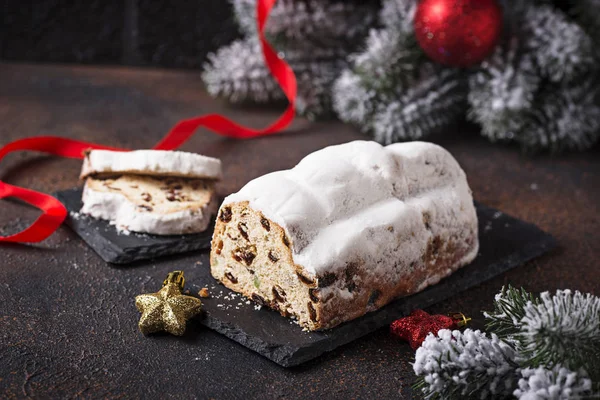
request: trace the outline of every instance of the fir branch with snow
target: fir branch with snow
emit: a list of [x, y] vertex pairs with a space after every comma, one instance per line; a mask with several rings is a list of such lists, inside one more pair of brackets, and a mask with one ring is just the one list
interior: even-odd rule
[[467, 329], [463, 332], [446, 330], [440, 330], [437, 336], [430, 334], [417, 351], [413, 368], [420, 381], [414, 386], [420, 390], [426, 399], [462, 399], [466, 398], [481, 399], [498, 399], [511, 398], [519, 378], [517, 355], [513, 348], [493, 334], [489, 337], [484, 333]]
[[223, 96], [233, 103], [243, 103], [248, 102], [265, 103], [284, 100], [284, 94], [264, 64], [260, 43], [254, 38], [233, 41], [230, 45], [220, 48], [215, 54], [209, 54], [209, 61], [202, 75], [204, 82], [209, 93], [214, 96]]
[[518, 140], [525, 149], [531, 149], [546, 148], [553, 152], [560, 152], [566, 150], [578, 150], [582, 151], [591, 147], [600, 140], [600, 104], [598, 100], [600, 89], [598, 77], [585, 80], [578, 84], [553, 85], [549, 84], [544, 87], [543, 94], [537, 97], [536, 105], [530, 111], [527, 125], [519, 136]]
[[[376, 0], [362, 1], [279, 0], [275, 4], [265, 28], [267, 38], [296, 73], [298, 85], [297, 109], [299, 113], [312, 119], [326, 117], [331, 114], [331, 87], [343, 69], [348, 66], [347, 56], [355, 50], [369, 30], [376, 22], [378, 4]], [[255, 15], [256, 0], [231, 0], [236, 18], [245, 38], [222, 48], [210, 56], [203, 74], [203, 78], [211, 95], [223, 97], [233, 103], [248, 102], [263, 103], [284, 100], [283, 94], [265, 65], [257, 35]]]
[[582, 28], [570, 20], [559, 10], [548, 5], [529, 4], [521, 15], [509, 13], [509, 34], [491, 57], [474, 70], [469, 80], [469, 119], [480, 124], [483, 135], [494, 141], [510, 141], [518, 143], [526, 151], [537, 151], [545, 149], [555, 152], [567, 150], [586, 150], [600, 139], [600, 107], [597, 100], [600, 93], [600, 86], [594, 76], [598, 73], [592, 41]]
[[518, 387], [514, 392], [515, 397], [522, 400], [567, 400], [587, 398], [592, 396], [592, 382], [587, 376], [586, 372], [582, 370], [575, 372], [563, 367], [556, 366], [555, 368], [549, 369], [542, 367], [534, 368], [526, 368], [521, 371], [522, 378], [518, 381]]
[[549, 368], [559, 365], [575, 370], [584, 369], [595, 382], [600, 382], [600, 297], [569, 290], [557, 290], [554, 295], [544, 291], [538, 298], [522, 289], [518, 290], [509, 286], [496, 296], [494, 311], [483, 313], [488, 321], [487, 327], [504, 339], [514, 342], [524, 361], [523, 366], [535, 368], [541, 366]]
[[485, 61], [469, 76], [469, 90], [468, 99], [470, 106], [468, 113], [469, 119], [480, 124], [482, 134], [492, 141], [506, 141], [515, 140], [524, 129], [527, 123], [526, 113], [531, 109], [541, 80], [536, 71], [534, 61], [531, 55], [523, 52], [518, 38], [512, 38], [507, 42], [498, 46], [492, 56]]
[[[558, 0], [502, 0], [504, 28], [500, 42], [488, 59], [469, 69], [454, 69], [433, 63], [418, 45], [413, 24], [418, 0], [349, 1], [335, 0], [277, 0], [266, 26], [267, 37], [298, 76], [298, 112], [312, 119], [330, 116], [333, 110], [343, 122], [352, 123], [381, 143], [427, 138], [466, 118], [478, 124], [482, 134], [492, 142], [512, 142], [529, 152], [546, 151], [587, 150], [600, 140], [600, 0], [583, 0], [565, 3]], [[283, 101], [283, 93], [265, 66], [257, 36], [255, 17], [256, 0], [230, 0], [245, 38], [223, 48], [209, 57], [203, 76], [210, 94], [223, 97], [234, 103], [247, 102], [265, 103]]]
[[[424, 73], [430, 62], [416, 43], [413, 25], [416, 0], [385, 0], [380, 18], [383, 28], [370, 32], [363, 51], [350, 57], [351, 68], [341, 76], [334, 86], [334, 108], [341, 120], [355, 125], [381, 143], [425, 138], [448, 127], [465, 116], [480, 125], [482, 134], [491, 141], [514, 142], [527, 152], [578, 150], [588, 149], [600, 140], [600, 83], [598, 67], [600, 63], [600, 29], [598, 0], [582, 0], [581, 4], [564, 4], [550, 0], [516, 0], [504, 3], [504, 33], [501, 41], [491, 56], [476, 67], [453, 72], [453, 90], [447, 91], [450, 74], [441, 72], [454, 70], [438, 66], [437, 74]], [[468, 79], [468, 88], [463, 89], [462, 79]]]
[[354, 68], [344, 72], [333, 88], [334, 108], [341, 120], [355, 124], [364, 132], [372, 135], [375, 140], [387, 144], [399, 141], [420, 139], [451, 124], [460, 119], [466, 106], [466, 82], [462, 73], [456, 69], [443, 68], [430, 62], [418, 46], [414, 34], [412, 23], [416, 5], [415, 0], [386, 0], [380, 17], [384, 27], [370, 32], [365, 51], [351, 56]]
[[413, 367], [418, 379], [416, 387], [427, 399], [496, 398], [517, 398], [527, 400], [555, 400], [600, 397], [600, 297], [569, 290], [557, 290], [555, 294], [547, 292], [535, 296], [523, 289], [516, 289], [509, 286], [496, 295], [493, 311], [484, 313], [490, 335], [468, 329], [464, 331], [440, 331], [437, 336], [430, 334], [417, 351]]
[[371, 131], [375, 140], [385, 144], [407, 140], [417, 140], [428, 136], [433, 132], [440, 132], [443, 128], [460, 119], [466, 103], [464, 96], [465, 90], [464, 82], [456, 70], [444, 70], [435, 75], [422, 76], [418, 84], [411, 87], [407, 90], [394, 93], [393, 100], [377, 104], [377, 112], [373, 115]]
[[600, 298], [589, 294], [583, 294], [578, 291], [558, 290], [553, 296], [548, 292], [541, 293], [539, 303], [527, 302], [524, 308], [525, 313], [520, 322], [520, 331], [513, 336], [519, 343], [519, 350], [527, 360], [526, 364], [535, 367], [542, 365], [548, 367], [559, 365], [575, 370], [584, 369], [592, 376], [595, 382], [600, 382]]
[[350, 71], [344, 72], [334, 87], [334, 108], [343, 121], [357, 124], [363, 132], [370, 133], [379, 143], [388, 144], [399, 141], [420, 139], [458, 120], [461, 116], [466, 103], [464, 96], [466, 86], [457, 71], [441, 70], [431, 64], [424, 64], [418, 72], [418, 83], [405, 90], [396, 89], [389, 92], [380, 92], [368, 86], [368, 82], [359, 75]]
[[553, 82], [572, 81], [594, 70], [594, 45], [591, 39], [580, 26], [570, 21], [566, 15], [550, 6], [543, 6], [539, 7], [529, 7], [523, 19], [527, 50], [533, 55], [543, 75]]
[[513, 335], [520, 332], [522, 319], [524, 318], [526, 313], [525, 309], [528, 304], [536, 305], [540, 302], [535, 296], [522, 288], [518, 289], [510, 286], [501, 288], [500, 293], [496, 294], [494, 301], [494, 310], [490, 312], [482, 312], [487, 321], [486, 328], [496, 334], [503, 339], [509, 338]]

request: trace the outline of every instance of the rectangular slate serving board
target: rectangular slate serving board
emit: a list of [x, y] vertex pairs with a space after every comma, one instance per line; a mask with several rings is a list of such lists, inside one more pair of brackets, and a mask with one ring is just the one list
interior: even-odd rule
[[[304, 332], [302, 328], [278, 313], [263, 307], [259, 309], [255, 304], [217, 283], [210, 273], [208, 252], [201, 253], [202, 266], [185, 270], [188, 286], [193, 294], [203, 287], [209, 287], [211, 298], [202, 299], [204, 312], [199, 322], [285, 367], [298, 365], [359, 338], [384, 326], [418, 308], [425, 308], [492, 278], [545, 253], [556, 245], [554, 238], [533, 225], [514, 218], [494, 209], [476, 203], [479, 225], [480, 250], [475, 260], [449, 277], [417, 294], [399, 299], [376, 311], [323, 332]], [[178, 253], [185, 251], [209, 249], [212, 227], [202, 234], [165, 237], [133, 234], [122, 235], [106, 222], [83, 216], [76, 217], [70, 216], [66, 223], [80, 236], [107, 262], [122, 263]], [[76, 212], [81, 208], [81, 189], [74, 189], [58, 193], [57, 197], [66, 205], [69, 211]]]
[[202, 258], [204, 266], [186, 271], [187, 282], [194, 282], [194, 290], [205, 286], [209, 288], [212, 298], [202, 299], [205, 304], [205, 313], [201, 323], [285, 367], [298, 365], [359, 338], [384, 326], [418, 308], [424, 308], [440, 302], [458, 293], [492, 278], [545, 253], [555, 246], [555, 239], [532, 224], [524, 222], [482, 205], [476, 204], [479, 221], [480, 250], [475, 260], [438, 284], [414, 295], [396, 300], [381, 309], [327, 331], [319, 332], [303, 332], [302, 328], [275, 312], [264, 308], [257, 310], [254, 303], [246, 304], [246, 299], [216, 283], [210, 274], [208, 256]]
[[116, 264], [124, 264], [164, 256], [205, 249], [210, 249], [211, 242], [214, 225], [209, 226], [206, 231], [196, 234], [163, 236], [137, 233], [122, 234], [106, 221], [79, 214], [82, 204], [82, 189], [76, 188], [55, 193], [56, 197], [65, 205], [69, 213], [65, 223], [76, 233], [106, 262]]

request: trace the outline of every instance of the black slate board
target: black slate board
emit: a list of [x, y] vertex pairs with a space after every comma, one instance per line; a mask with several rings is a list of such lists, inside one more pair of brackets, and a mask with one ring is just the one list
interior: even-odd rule
[[115, 227], [105, 221], [78, 214], [82, 206], [81, 200], [82, 189], [77, 188], [59, 192], [54, 195], [66, 206], [69, 213], [65, 223], [72, 229], [106, 262], [116, 264], [125, 264], [137, 261], [198, 250], [209, 249], [214, 226], [210, 226], [206, 231], [198, 234], [164, 236], [134, 233], [124, 234], [118, 233]]
[[[396, 300], [381, 309], [327, 331], [319, 332], [306, 332], [290, 320], [266, 308], [259, 309], [254, 303], [218, 284], [210, 274], [208, 254], [201, 254], [199, 267], [186, 270], [187, 287], [193, 292], [203, 287], [208, 287], [212, 298], [203, 299], [204, 311], [201, 323], [285, 367], [295, 366], [357, 339], [386, 325], [418, 308], [425, 308], [494, 277], [545, 253], [556, 245], [554, 238], [533, 225], [514, 218], [494, 209], [476, 203], [479, 225], [480, 249], [477, 258], [471, 263], [437, 284], [417, 294]], [[212, 228], [202, 234], [171, 237], [160, 237], [145, 235], [119, 235], [113, 227], [104, 222], [85, 217], [70, 217], [67, 222], [96, 252], [118, 262], [125, 262], [190, 250], [209, 249]], [[78, 211], [81, 206], [80, 201], [81, 191], [71, 190], [56, 194], [70, 211]]]
[[[208, 267], [194, 269], [188, 280], [194, 283], [195, 288], [208, 287], [214, 298], [204, 299], [206, 314], [200, 323], [217, 331], [285, 367], [295, 366], [357, 339], [386, 325], [418, 308], [425, 308], [479, 284], [545, 253], [556, 245], [553, 237], [534, 226], [482, 205], [476, 204], [479, 221], [480, 251], [475, 260], [449, 277], [419, 293], [396, 301], [376, 311], [327, 331], [321, 332], [305, 332], [297, 325], [273, 311], [263, 308], [258, 311], [253, 303], [246, 304], [246, 299], [217, 284], [211, 276]], [[203, 262], [208, 265], [208, 256]]]

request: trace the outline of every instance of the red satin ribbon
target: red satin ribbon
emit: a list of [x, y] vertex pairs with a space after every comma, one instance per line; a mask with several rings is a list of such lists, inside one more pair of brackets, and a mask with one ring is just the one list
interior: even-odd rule
[[[213, 114], [192, 118], [178, 122], [162, 140], [153, 149], [171, 150], [178, 148], [190, 138], [198, 128], [204, 127], [218, 134], [232, 138], [245, 139], [277, 133], [286, 128], [294, 120], [297, 89], [296, 77], [287, 63], [281, 59], [267, 41], [264, 34], [264, 29], [272, 8], [277, 0], [258, 0], [256, 9], [258, 32], [266, 64], [289, 101], [288, 107], [278, 120], [266, 128], [257, 130], [242, 126], [218, 114]], [[17, 198], [40, 209], [43, 213], [29, 228], [10, 236], [0, 236], [0, 242], [40, 242], [55, 232], [67, 216], [67, 209], [55, 198], [46, 194], [0, 182], [0, 199], [11, 197]], [[58, 137], [32, 137], [12, 142], [0, 149], [0, 161], [8, 154], [15, 151], [31, 150], [68, 158], [82, 159], [84, 151], [90, 149], [126, 150]]]

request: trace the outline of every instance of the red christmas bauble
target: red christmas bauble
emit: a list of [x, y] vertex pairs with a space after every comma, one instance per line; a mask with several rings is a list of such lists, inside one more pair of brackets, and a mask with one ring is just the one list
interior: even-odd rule
[[467, 67], [477, 64], [487, 57], [493, 50], [499, 39], [502, 27], [502, 12], [497, 0], [422, 0], [419, 4], [414, 19], [414, 27], [417, 40], [424, 52], [433, 60], [446, 65], [458, 67]]

